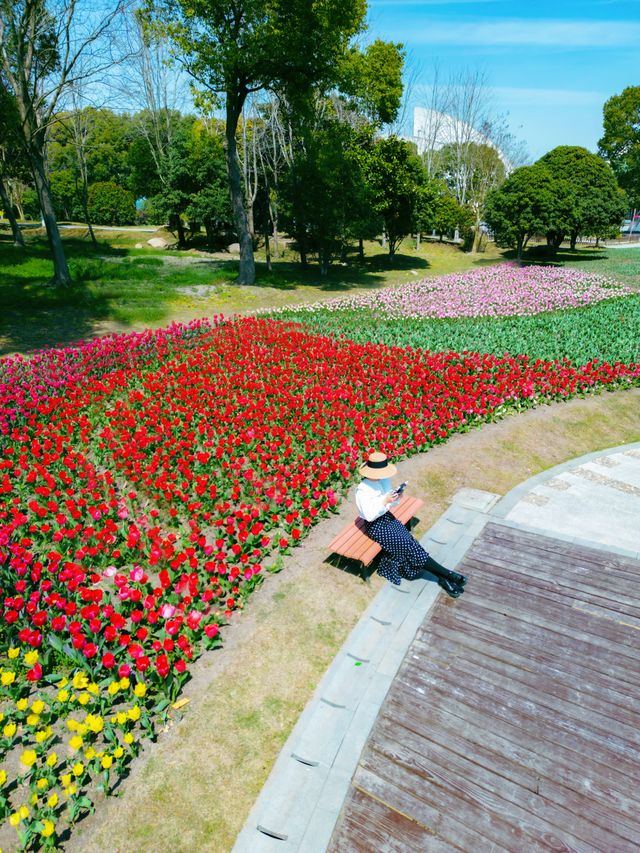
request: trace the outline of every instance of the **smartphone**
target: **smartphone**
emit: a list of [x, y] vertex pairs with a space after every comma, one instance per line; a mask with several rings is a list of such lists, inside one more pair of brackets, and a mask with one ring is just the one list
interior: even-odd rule
[[395, 494], [400, 495], [403, 493], [406, 488], [408, 484], [407, 480], [406, 482], [401, 483], [395, 491]]

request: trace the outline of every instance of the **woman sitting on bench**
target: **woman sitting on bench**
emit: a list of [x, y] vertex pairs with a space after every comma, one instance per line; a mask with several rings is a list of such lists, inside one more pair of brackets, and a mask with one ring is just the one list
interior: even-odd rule
[[392, 489], [391, 478], [398, 471], [383, 452], [374, 452], [369, 456], [368, 461], [360, 470], [363, 479], [356, 489], [356, 501], [359, 513], [365, 522], [364, 533], [384, 549], [377, 572], [392, 583], [398, 585], [403, 577], [411, 581], [420, 576], [423, 571], [428, 571], [437, 577], [438, 583], [450, 597], [457, 598], [464, 590], [467, 579], [464, 575], [450, 571], [432, 559], [406, 528], [388, 509], [400, 500], [401, 492]]

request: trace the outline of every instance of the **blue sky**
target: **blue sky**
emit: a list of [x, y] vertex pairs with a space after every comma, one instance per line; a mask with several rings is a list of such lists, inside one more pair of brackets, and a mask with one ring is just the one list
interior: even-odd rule
[[640, 3], [636, 0], [564, 0], [524, 3], [505, 0], [369, 0], [369, 39], [377, 38], [404, 43], [410, 56], [410, 65], [419, 71], [413, 98], [414, 104], [428, 106], [428, 100], [420, 98], [421, 87], [429, 88], [436, 62], [442, 78], [465, 69], [479, 70], [486, 75], [497, 111], [507, 115], [511, 131], [525, 142], [531, 156], [535, 159], [559, 144], [582, 145], [595, 151], [602, 132], [602, 107], [607, 98], [630, 85], [640, 85]]

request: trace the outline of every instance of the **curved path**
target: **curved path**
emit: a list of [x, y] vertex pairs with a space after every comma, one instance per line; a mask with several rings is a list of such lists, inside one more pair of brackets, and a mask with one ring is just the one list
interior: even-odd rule
[[333, 662], [289, 738], [235, 845], [234, 851], [319, 851], [523, 849], [637, 850], [640, 843], [638, 782], [640, 639], [640, 443], [581, 457], [526, 481], [504, 497], [464, 488], [422, 541], [426, 548], [449, 566], [458, 565], [470, 578], [468, 593], [456, 602], [441, 596], [431, 577], [382, 589]]

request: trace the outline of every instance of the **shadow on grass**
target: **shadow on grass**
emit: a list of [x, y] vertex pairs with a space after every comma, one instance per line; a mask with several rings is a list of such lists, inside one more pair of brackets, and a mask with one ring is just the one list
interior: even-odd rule
[[428, 270], [431, 265], [427, 259], [410, 255], [396, 254], [392, 261], [387, 255], [382, 253], [366, 257], [363, 262], [355, 255], [349, 255], [345, 262], [332, 264], [325, 276], [321, 275], [317, 265], [304, 266], [294, 261], [272, 261], [272, 270], [268, 271], [264, 263], [256, 263], [258, 274], [257, 286], [272, 287], [277, 289], [294, 290], [299, 286], [316, 287], [322, 291], [348, 291], [354, 288], [377, 288], [389, 283], [388, 278], [390, 273], [411, 270]]

